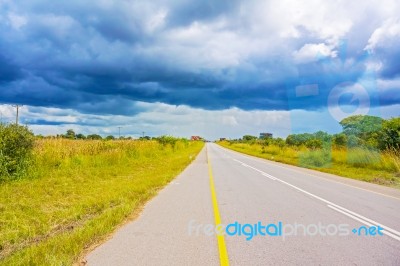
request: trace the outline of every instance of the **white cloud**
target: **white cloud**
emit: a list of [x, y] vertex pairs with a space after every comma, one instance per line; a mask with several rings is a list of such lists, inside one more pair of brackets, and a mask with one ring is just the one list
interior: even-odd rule
[[8, 16], [10, 23], [13, 28], [17, 30], [21, 28], [22, 27], [27, 24], [27, 18], [23, 16], [15, 14], [16, 13], [9, 13]]
[[377, 82], [377, 87], [380, 91], [382, 93], [387, 90], [392, 89], [397, 89], [399, 92], [400, 94], [400, 78], [396, 78], [398, 79], [377, 79], [376, 84]]
[[296, 63], [305, 63], [318, 60], [319, 58], [324, 57], [330, 57], [334, 58], [337, 56], [337, 52], [338, 51], [334, 50], [334, 47], [330, 45], [330, 46], [323, 43], [318, 43], [320, 44], [306, 44], [297, 51], [296, 50], [293, 54], [294, 59]]
[[[118, 126], [122, 126], [121, 134], [136, 137], [142, 136], [142, 131], [151, 136], [165, 135], [163, 134], [185, 137], [193, 135], [200, 135], [212, 140], [221, 137], [238, 138], [246, 134], [257, 135], [261, 132], [270, 132], [277, 136], [285, 136], [290, 134], [290, 111], [246, 111], [234, 108], [216, 111], [211, 111], [183, 106], [177, 106], [160, 103], [137, 103], [137, 105], [146, 110], [134, 116], [125, 116], [93, 115], [85, 114], [69, 109], [65, 109], [25, 106], [20, 109], [20, 122], [28, 124], [36, 134], [52, 135], [65, 133], [67, 129], [73, 129], [77, 132], [85, 134], [91, 134], [95, 133], [105, 135], [111, 134], [118, 135]], [[15, 110], [12, 106], [2, 105], [0, 111], [5, 122], [13, 122], [15, 118]], [[58, 125], [37, 125], [33, 122], [38, 120], [52, 122], [66, 123]]]
[[[189, 70], [208, 69], [220, 69], [233, 67], [250, 62], [255, 58], [268, 58], [279, 57], [283, 61], [293, 54], [294, 63], [311, 61], [316, 59], [318, 55], [336, 57], [340, 40], [347, 39], [349, 43], [358, 42], [356, 33], [364, 30], [373, 24], [363, 25], [368, 22], [367, 15], [371, 15], [377, 21], [397, 13], [394, 11], [399, 9], [399, 4], [389, 0], [372, 0], [360, 2], [351, 2], [343, 0], [332, 2], [320, 0], [313, 0], [306, 3], [293, 0], [279, 0], [265, 1], [251, 0], [241, 4], [235, 12], [221, 15], [211, 20], [195, 20], [190, 24], [183, 26], [167, 28], [156, 36], [160, 42], [153, 46], [140, 47], [141, 53], [154, 55], [175, 65], [182, 65]], [[304, 43], [305, 41], [312, 39], [316, 43]], [[150, 16], [147, 20], [151, 22], [154, 18]], [[303, 47], [296, 51], [295, 47]]]
[[[160, 103], [150, 103], [136, 102], [144, 111], [134, 116], [112, 115], [98, 115], [84, 114], [74, 110], [66, 109], [24, 106], [20, 110], [20, 122], [24, 121], [37, 134], [50, 135], [63, 134], [69, 129], [73, 129], [76, 133], [110, 135], [118, 136], [118, 127], [121, 126], [121, 136], [131, 136], [137, 138], [141, 136], [143, 131], [148, 136], [171, 135], [188, 138], [193, 135], [199, 135], [211, 140], [217, 139], [221, 137], [230, 138], [239, 138], [247, 134], [258, 136], [262, 132], [268, 132], [273, 133], [274, 137], [285, 137], [293, 132], [314, 132], [322, 130], [332, 133], [340, 132], [341, 128], [337, 122], [333, 122], [327, 110], [317, 111], [294, 110], [290, 111], [247, 111], [236, 108], [232, 108], [224, 110], [211, 111], [183, 106], [177, 106]], [[372, 115], [380, 114], [386, 118], [400, 115], [398, 105], [380, 107], [374, 107], [370, 110]], [[3, 122], [15, 122], [15, 108], [9, 105], [0, 105], [0, 112]], [[54, 125], [38, 125], [31, 123], [39, 119], [51, 122], [61, 122], [66, 124]], [[386, 81], [379, 81], [379, 84]], [[310, 125], [309, 121], [314, 121]]]
[[227, 115], [222, 117], [222, 124], [224, 125], [233, 126], [238, 125], [238, 123], [235, 117], [230, 115]]
[[162, 9], [157, 11], [147, 20], [146, 27], [148, 32], [151, 33], [158, 29], [162, 28], [165, 24], [165, 20], [168, 14], [168, 11], [164, 9]]
[[277, 29], [281, 36], [286, 36], [299, 37], [300, 35], [296, 28], [303, 28], [309, 31], [319, 38], [324, 39], [338, 39], [344, 36], [350, 29], [353, 24], [351, 18], [358, 15], [359, 11], [351, 6], [347, 1], [340, 1], [332, 2], [320, 0], [313, 0], [305, 2], [293, 0], [275, 0], [266, 2], [256, 1], [253, 10], [261, 23], [258, 27], [261, 32], [265, 26], [269, 29], [273, 27]]
[[368, 45], [365, 48], [365, 50], [373, 50], [378, 46], [387, 46], [386, 42], [389, 40], [395, 39], [399, 39], [400, 37], [400, 19], [396, 19], [393, 18], [386, 20], [383, 25], [375, 30], [368, 41]]

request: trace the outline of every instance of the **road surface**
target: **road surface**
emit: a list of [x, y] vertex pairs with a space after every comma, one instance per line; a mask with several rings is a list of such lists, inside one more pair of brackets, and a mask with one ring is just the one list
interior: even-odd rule
[[[218, 265], [222, 264], [241, 265], [400, 265], [400, 191], [380, 186], [247, 156], [221, 147], [215, 144], [208, 143], [192, 164], [146, 205], [140, 217], [122, 227], [106, 242], [86, 256], [89, 265]], [[219, 223], [224, 225], [214, 230]]]

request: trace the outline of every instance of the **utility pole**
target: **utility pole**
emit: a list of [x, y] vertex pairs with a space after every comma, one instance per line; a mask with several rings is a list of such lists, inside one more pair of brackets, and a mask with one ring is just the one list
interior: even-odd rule
[[13, 107], [16, 107], [16, 125], [18, 125], [19, 119], [19, 107], [22, 107], [22, 105], [20, 105], [16, 104], [18, 105], [13, 105]]
[[121, 136], [120, 133], [121, 126], [118, 127], [119, 131], [119, 140]]

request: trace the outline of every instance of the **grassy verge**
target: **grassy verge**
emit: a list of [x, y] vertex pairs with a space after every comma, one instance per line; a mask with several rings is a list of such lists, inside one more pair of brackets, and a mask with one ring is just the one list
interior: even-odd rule
[[359, 180], [393, 187], [400, 188], [400, 157], [393, 152], [384, 152], [380, 153], [359, 148], [348, 149], [328, 149], [312, 150], [302, 147], [296, 149], [288, 146], [280, 147], [275, 145], [263, 146], [259, 144], [237, 143], [232, 143], [224, 141], [217, 143], [222, 146], [242, 153], [279, 162], [317, 170]]
[[102, 240], [122, 222], [135, 212], [189, 164], [203, 147], [203, 143], [178, 141], [172, 148], [170, 144], [163, 145], [155, 141], [78, 141], [77, 140], [42, 140], [36, 142], [34, 157], [28, 178], [0, 184], [0, 265], [71, 265], [76, 261], [85, 249]]

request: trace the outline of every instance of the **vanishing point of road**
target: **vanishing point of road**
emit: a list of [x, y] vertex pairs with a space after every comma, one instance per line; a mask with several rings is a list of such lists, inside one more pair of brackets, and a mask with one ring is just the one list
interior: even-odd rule
[[[394, 189], [278, 163], [245, 155], [208, 143], [198, 156], [194, 162], [147, 204], [138, 218], [117, 230], [111, 239], [94, 249], [86, 258], [89, 265], [228, 265], [337, 265], [400, 265], [400, 191]], [[219, 224], [236, 224], [271, 224], [296, 225], [300, 228], [297, 235], [284, 236], [280, 235], [257, 235], [247, 241], [245, 235], [210, 234], [209, 227]], [[329, 227], [328, 234], [314, 234], [316, 226]], [[340, 235], [334, 227], [342, 225], [349, 229], [350, 233]], [[304, 227], [309, 227], [311, 233], [306, 236]], [[364, 229], [378, 228], [381, 235], [375, 230], [368, 231]], [[354, 233], [351, 229], [361, 229]]]

